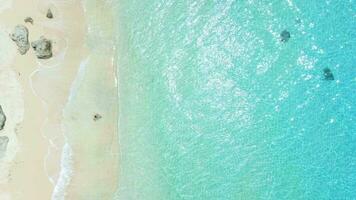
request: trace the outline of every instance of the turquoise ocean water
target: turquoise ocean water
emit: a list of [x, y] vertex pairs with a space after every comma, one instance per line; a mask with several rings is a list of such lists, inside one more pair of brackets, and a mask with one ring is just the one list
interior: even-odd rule
[[[120, 173], [117, 200], [197, 200], [310, 199], [314, 200], [333, 199], [356, 199], [356, 0], [148, 0], [120, 0], [115, 8], [117, 13], [120, 114], [119, 124], [120, 150]], [[330, 68], [336, 80], [330, 81], [323, 80], [323, 70]], [[292, 36], [287, 43], [280, 42], [280, 33], [287, 29]]]

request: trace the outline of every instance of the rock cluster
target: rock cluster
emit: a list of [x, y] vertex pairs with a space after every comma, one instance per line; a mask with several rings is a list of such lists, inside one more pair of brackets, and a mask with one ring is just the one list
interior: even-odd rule
[[[30, 43], [28, 38], [29, 36], [29, 32], [26, 26], [22, 25], [16, 25], [14, 29], [10, 35], [10, 38], [15, 42], [18, 47], [18, 50], [21, 55], [25, 55], [30, 48]], [[51, 40], [47, 39], [43, 36], [42, 36], [37, 40], [31, 43], [31, 45], [35, 52], [37, 58], [40, 59], [48, 59], [52, 57], [52, 44]], [[33, 20], [30, 16], [24, 19], [24, 23], [29, 23], [33, 24]], [[51, 10], [49, 8], [46, 15], [47, 18], [53, 18], [53, 14]]]

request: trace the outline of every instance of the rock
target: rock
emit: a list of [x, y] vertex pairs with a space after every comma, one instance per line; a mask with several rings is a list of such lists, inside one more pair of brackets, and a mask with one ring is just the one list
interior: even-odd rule
[[6, 116], [3, 111], [2, 107], [0, 105], [0, 130], [3, 130], [4, 127], [6, 122]]
[[9, 140], [8, 136], [0, 136], [0, 153], [4, 153], [6, 151]]
[[281, 38], [281, 42], [288, 42], [288, 41], [290, 38], [291, 37], [290, 32], [287, 31], [287, 30], [283, 30], [285, 31], [282, 31], [280, 35]]
[[46, 16], [47, 18], [52, 19], [53, 18], [53, 14], [51, 10], [52, 9], [48, 9]]
[[24, 22], [33, 24], [34, 21], [33, 20], [31, 17], [28, 17], [24, 19]]
[[330, 69], [329, 68], [325, 68], [323, 69], [324, 75], [324, 80], [328, 80], [329, 81], [334, 80], [334, 76]]
[[29, 50], [30, 46], [28, 39], [29, 31], [28, 33], [28, 29], [25, 26], [21, 25], [17, 25], [14, 29], [12, 33], [10, 34], [10, 38], [15, 42], [18, 47], [18, 49], [21, 55], [24, 55]]
[[102, 118], [103, 117], [99, 114], [95, 114], [93, 118], [94, 121], [96, 121]]
[[36, 54], [37, 58], [42, 59], [47, 59], [51, 57], [52, 57], [52, 42], [44, 37], [42, 35], [39, 40], [32, 42], [31, 45], [34, 50]]

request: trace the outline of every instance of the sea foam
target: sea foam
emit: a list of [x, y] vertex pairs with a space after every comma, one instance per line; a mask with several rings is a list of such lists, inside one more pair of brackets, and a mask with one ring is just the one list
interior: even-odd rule
[[52, 196], [52, 200], [64, 200], [66, 195], [66, 190], [67, 188], [70, 183], [73, 172], [73, 162], [72, 157], [73, 153], [72, 149], [68, 143], [65, 143], [64, 147], [63, 148], [61, 160], [61, 169], [59, 178], [53, 192]]

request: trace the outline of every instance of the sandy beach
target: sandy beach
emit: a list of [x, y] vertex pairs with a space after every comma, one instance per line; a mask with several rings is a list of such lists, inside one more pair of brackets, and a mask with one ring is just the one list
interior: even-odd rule
[[[100, 20], [99, 12], [102, 8], [80, 0], [66, 1], [22, 0], [13, 0], [6, 4], [7, 8], [0, 10], [0, 25], [2, 35], [0, 39], [7, 42], [6, 56], [0, 57], [4, 62], [0, 66], [0, 76], [8, 82], [8, 95], [0, 98], [0, 102], [8, 116], [6, 127], [0, 134], [7, 135], [10, 139], [5, 158], [0, 158], [1, 167], [0, 194], [1, 199], [29, 200], [66, 199], [110, 199], [116, 187], [117, 159], [116, 151], [117, 123], [117, 106], [116, 71], [113, 61], [114, 49], [108, 45], [112, 45], [112, 31], [106, 27], [95, 26], [96, 19], [88, 20], [88, 10], [96, 15], [99, 24]], [[17, 24], [23, 24], [29, 29], [29, 41], [37, 40], [42, 35], [51, 40], [53, 45], [53, 57], [49, 59], [37, 59], [34, 51], [30, 49], [25, 55], [20, 55], [15, 44], [7, 36]], [[97, 28], [103, 28], [102, 35], [94, 34], [88, 25], [93, 25]], [[94, 48], [93, 42], [98, 40], [109, 41], [107, 44]], [[53, 19], [46, 18], [48, 8], [53, 12]], [[26, 17], [30, 17], [34, 20], [33, 24], [23, 22]], [[110, 12], [108, 12], [104, 18], [110, 18]], [[101, 169], [106, 173], [98, 173]]]

